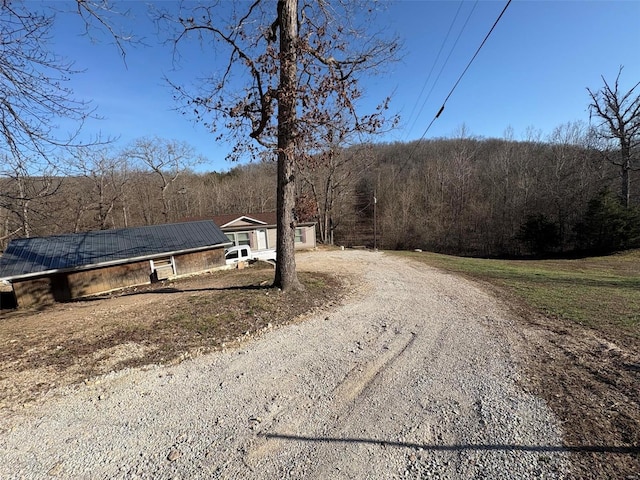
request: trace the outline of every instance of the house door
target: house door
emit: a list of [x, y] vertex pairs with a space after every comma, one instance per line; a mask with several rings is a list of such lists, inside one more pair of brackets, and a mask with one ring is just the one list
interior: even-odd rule
[[258, 230], [257, 233], [257, 250], [263, 250], [267, 248], [267, 245], [266, 230]]

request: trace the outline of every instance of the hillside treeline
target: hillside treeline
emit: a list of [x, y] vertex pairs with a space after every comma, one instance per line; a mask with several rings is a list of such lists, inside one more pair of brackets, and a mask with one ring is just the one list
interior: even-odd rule
[[[387, 145], [378, 148], [378, 168], [361, 181], [360, 187], [364, 192], [377, 188], [377, 209], [381, 247], [393, 249], [420, 249], [464, 255], [497, 256], [606, 251], [627, 248], [637, 244], [640, 225], [637, 209], [624, 209], [616, 193], [620, 188], [619, 171], [598, 152], [572, 143], [518, 142], [492, 139], [482, 140], [462, 138], [406, 144]], [[636, 194], [632, 199], [637, 206], [640, 198]]]
[[[363, 145], [332, 153], [298, 170], [298, 219], [318, 221], [319, 242], [393, 249], [421, 249], [455, 254], [493, 256], [609, 251], [638, 246], [640, 223], [638, 212], [640, 196], [634, 189], [631, 209], [624, 208], [618, 200], [620, 172], [596, 150], [588, 148], [575, 134], [571, 124], [558, 129], [547, 141], [498, 139], [454, 138], [405, 143]], [[275, 210], [276, 171], [274, 162], [239, 165], [224, 173], [195, 173], [187, 168], [147, 168], [115, 157], [101, 159], [82, 171], [63, 176], [6, 176], [0, 179], [0, 248], [4, 248], [11, 238], [173, 222], [225, 213], [249, 213]], [[640, 183], [638, 172], [633, 172], [632, 185]]]
[[275, 164], [254, 164], [236, 167], [225, 173], [197, 173], [187, 170], [179, 172], [165, 172], [161, 175], [151, 170], [138, 168], [130, 169], [122, 164], [110, 163], [109, 168], [95, 169], [85, 175], [34, 177], [0, 178], [0, 202], [0, 237], [5, 239], [0, 245], [4, 248], [11, 238], [47, 235], [176, 222], [191, 218], [238, 212], [259, 212], [275, 210]]

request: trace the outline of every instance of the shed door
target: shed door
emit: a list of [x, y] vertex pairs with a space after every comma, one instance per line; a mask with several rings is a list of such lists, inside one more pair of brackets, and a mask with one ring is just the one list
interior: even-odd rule
[[257, 233], [257, 250], [263, 250], [267, 248], [267, 241], [266, 230], [258, 230]]

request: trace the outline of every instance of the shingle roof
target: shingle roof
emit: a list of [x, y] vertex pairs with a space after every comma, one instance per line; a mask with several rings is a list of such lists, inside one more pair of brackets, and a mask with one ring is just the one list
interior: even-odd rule
[[130, 260], [149, 258], [160, 255], [193, 250], [229, 243], [225, 234], [211, 221], [191, 222], [98, 231], [42, 237], [16, 239], [11, 241], [0, 260], [0, 278], [11, 278], [50, 271], [69, 270], [109, 263], [125, 263]]
[[[277, 224], [277, 215], [275, 211], [269, 212], [254, 213], [242, 214], [224, 214], [201, 217], [203, 216], [185, 218], [181, 221], [186, 222], [209, 219], [213, 220], [223, 231], [235, 231], [245, 229], [252, 229], [251, 225], [233, 226], [224, 226], [239, 220], [244, 219], [252, 223], [251, 220], [258, 222], [254, 224], [256, 228], [275, 228]], [[315, 220], [306, 222], [297, 222], [297, 226], [312, 226], [316, 224]]]

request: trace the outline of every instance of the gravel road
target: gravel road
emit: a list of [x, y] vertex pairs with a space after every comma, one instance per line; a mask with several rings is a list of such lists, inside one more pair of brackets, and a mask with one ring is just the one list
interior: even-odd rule
[[385, 254], [360, 251], [309, 252], [298, 256], [299, 269], [327, 269], [358, 280], [357, 290], [341, 305], [292, 325], [269, 331], [237, 348], [211, 354], [175, 365], [122, 371], [67, 390], [16, 417], [0, 419], [0, 478], [139, 478], [152, 479], [237, 478], [386, 479], [393, 478], [488, 479], [565, 478], [568, 474], [568, 455], [562, 451], [559, 425], [543, 401], [525, 392], [519, 383], [516, 337], [509, 316], [497, 300], [465, 280]]

